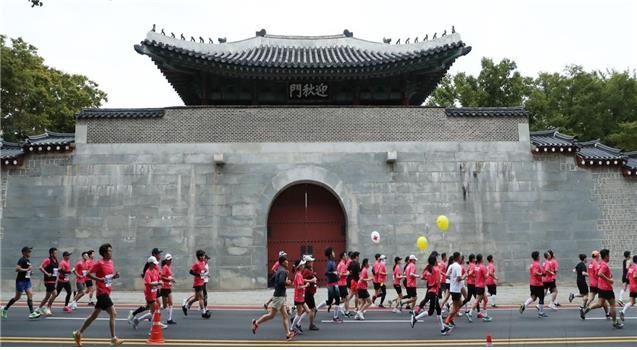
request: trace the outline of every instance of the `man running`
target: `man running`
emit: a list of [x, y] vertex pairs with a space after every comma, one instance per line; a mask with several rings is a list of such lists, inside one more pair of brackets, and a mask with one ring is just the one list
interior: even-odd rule
[[[89, 298], [88, 306], [95, 306], [95, 303], [93, 301], [93, 297], [95, 289], [93, 284], [93, 280], [87, 278], [85, 282], [86, 286], [86, 294], [88, 294]], [[91, 270], [95, 262], [93, 256], [94, 252], [92, 249], [87, 251], [87, 259], [84, 263], [83, 269], [87, 271], [87, 272]]]
[[476, 308], [478, 313], [477, 316], [478, 318], [482, 318], [484, 322], [489, 322], [493, 319], [487, 314], [486, 302], [484, 302], [482, 313], [480, 310], [480, 303], [484, 301], [485, 297], [485, 289], [486, 285], [487, 269], [483, 262], [483, 258], [482, 254], [477, 254], [476, 258], [475, 271], [475, 288], [476, 300], [472, 307], [470, 308], [468, 317], [471, 321], [472, 317], [472, 310]]
[[189, 309], [194, 302], [198, 301], [199, 306], [202, 314], [202, 318], [208, 319], [211, 315], [206, 308], [204, 302], [204, 296], [203, 292], [205, 288], [204, 283], [204, 279], [207, 273], [206, 266], [206, 253], [202, 250], [196, 250], [196, 261], [193, 263], [189, 272], [193, 276], [193, 287], [195, 294], [192, 299], [182, 306], [182, 311], [186, 317]]
[[468, 318], [469, 322], [472, 322], [471, 316], [469, 314], [468, 306], [471, 300], [475, 295], [475, 254], [471, 253], [468, 258], [468, 265], [466, 275], [467, 295], [462, 304], [465, 308], [465, 316]]
[[337, 266], [338, 281], [337, 283], [338, 285], [339, 295], [344, 305], [344, 314], [349, 317], [349, 308], [348, 295], [349, 297], [348, 289], [347, 278], [349, 274], [347, 267], [348, 256], [346, 252], [342, 252], [340, 256], [340, 260]]
[[[271, 274], [272, 274], [271, 279], [273, 282], [274, 274], [275, 276], [277, 269], [278, 271], [279, 264], [278, 259], [273, 265], [271, 268]], [[265, 310], [267, 311], [268, 307], [272, 300], [272, 298], [269, 298], [263, 305]], [[278, 256], [278, 257], [285, 256], [283, 255], [287, 256], [287, 253], [284, 251], [279, 251]]]
[[305, 301], [306, 289], [309, 285], [309, 282], [305, 281], [303, 277], [303, 272], [306, 262], [303, 260], [296, 260], [292, 271], [295, 275], [293, 282], [294, 294], [294, 302], [296, 313], [291, 325], [291, 329], [297, 334], [302, 334], [303, 332], [300, 324], [304, 316], [310, 313], [310, 310]]
[[602, 307], [606, 301], [609, 303], [610, 309], [610, 315], [613, 321], [613, 327], [617, 329], [623, 328], [623, 324], [619, 322], [616, 317], [615, 298], [613, 287], [612, 271], [610, 269], [608, 265], [609, 259], [609, 249], [601, 249], [600, 254], [601, 260], [597, 274], [598, 278], [598, 304], [591, 306], [584, 309], [580, 309], [580, 317], [584, 320], [586, 315], [590, 310]]
[[285, 304], [286, 298], [286, 286], [291, 286], [292, 282], [288, 278], [288, 272], [287, 268], [289, 263], [286, 255], [284, 255], [279, 257], [278, 261], [279, 263], [279, 269], [278, 269], [274, 279], [274, 291], [271, 306], [269, 306], [269, 312], [263, 315], [258, 320], [252, 319], [252, 331], [255, 335], [260, 324], [271, 320], [275, 317], [277, 312], [281, 314], [283, 319], [282, 322], [286, 340], [294, 339], [295, 333], [289, 330], [289, 317], [287, 313], [287, 309]]
[[71, 283], [70, 285], [71, 267], [69, 261], [70, 261], [71, 253], [67, 251], [63, 251], [63, 260], [59, 264], [58, 277], [56, 291], [56, 293], [58, 296], [63, 289], [66, 291], [65, 304], [63, 311], [68, 313], [73, 312], [69, 304], [72, 293]]
[[26, 246], [21, 249], [22, 256], [16, 263], [15, 271], [17, 271], [15, 287], [15, 296], [2, 308], [1, 319], [7, 319], [8, 315], [8, 309], [17, 301], [21, 298], [22, 293], [26, 293], [27, 297], [27, 303], [30, 313], [29, 317], [37, 315], [38, 314], [34, 311], [32, 298], [33, 298], [31, 278], [32, 272], [32, 265], [30, 261], [31, 252], [33, 248]]
[[324, 252], [325, 255], [328, 260], [325, 273], [327, 281], [327, 289], [328, 299], [317, 306], [317, 310], [326, 305], [328, 306], [328, 313], [334, 303], [335, 306], [333, 317], [333, 322], [337, 323], [341, 323], [342, 321], [338, 316], [339, 311], [344, 312], [340, 305], [339, 276], [335, 259], [335, 254], [332, 247], [327, 247]]
[[313, 269], [313, 262], [316, 260], [310, 255], [303, 255], [303, 261], [305, 261], [304, 267], [302, 268], [301, 273], [304, 280], [308, 285], [305, 289], [304, 300], [306, 305], [309, 310], [309, 330], [316, 331], [320, 329], [315, 325], [315, 319], [317, 311], [316, 303], [314, 295], [316, 294], [317, 277]]
[[93, 265], [87, 276], [89, 278], [96, 281], [97, 290], [96, 295], [97, 302], [94, 310], [84, 322], [79, 330], [73, 331], [73, 338], [78, 346], [82, 346], [82, 334], [98, 316], [102, 311], [106, 311], [109, 315], [109, 328], [111, 336], [111, 345], [121, 345], [124, 341], [115, 336], [115, 325], [116, 311], [110, 296], [112, 289], [112, 280], [119, 278], [119, 274], [115, 269], [112, 259], [112, 247], [109, 243], [99, 246], [99, 253], [103, 258]]
[[[359, 302], [358, 289], [359, 275], [361, 270], [361, 266], [359, 262], [359, 258], [360, 254], [358, 251], [354, 251], [350, 256], [350, 260], [348, 268], [349, 274], [348, 276], [350, 289], [350, 293], [348, 296], [348, 300], [354, 297], [354, 306], [356, 311], [359, 311]], [[349, 313], [347, 314], [351, 316], [353, 314]]]
[[77, 308], [77, 303], [86, 293], [87, 286], [86, 288], [88, 270], [85, 269], [85, 263], [88, 259], [88, 253], [82, 251], [81, 258], [75, 265], [73, 269], [73, 273], [76, 279], [76, 293], [71, 304], [71, 309], [74, 310]]
[[576, 282], [578, 289], [579, 294], [575, 295], [572, 291], [569, 295], [569, 303], [571, 303], [575, 297], [579, 297], [583, 298], [583, 302], [581, 308], [585, 308], [587, 303], [589, 290], [586, 280], [586, 276], [588, 276], [586, 264], [586, 254], [579, 254], [579, 262], [572, 271], [576, 273]]
[[56, 282], [58, 277], [59, 263], [57, 256], [57, 248], [53, 247], [49, 249], [49, 257], [43, 260], [39, 268], [44, 275], [44, 284], [46, 289], [46, 293], [41, 303], [37, 312], [46, 316], [52, 316], [51, 307], [57, 296], [56, 287]]
[[408, 260], [408, 264], [405, 270], [406, 281], [406, 289], [407, 299], [403, 304], [408, 304], [413, 311], [417, 298], [417, 278], [421, 277], [416, 272], [416, 261], [418, 260], [414, 255], [410, 255]]
[[519, 310], [521, 315], [529, 305], [539, 299], [538, 314], [538, 318], [544, 318], [549, 316], [544, 311], [544, 285], [542, 279], [544, 272], [539, 261], [539, 251], [533, 251], [531, 255], [533, 261], [529, 268], [529, 272], [530, 298], [527, 299], [525, 303], [521, 304]]
[[[589, 279], [590, 288], [589, 289], [589, 295], [587, 303], [585, 307], [591, 306], [593, 301], [598, 293], [598, 284], [599, 256], [599, 252], [595, 249], [591, 254], [591, 261], [587, 267], [587, 271]], [[609, 319], [610, 315], [608, 305], [604, 302], [603, 308], [607, 319]]]
[[461, 254], [458, 252], [454, 252], [452, 256], [453, 262], [447, 269], [447, 275], [450, 281], [450, 293], [453, 304], [450, 311], [449, 311], [442, 330], [440, 331], [442, 336], [448, 335], [451, 330], [456, 324], [452, 321], [458, 313], [462, 306], [461, 295], [461, 290], [463, 286], [462, 282], [466, 277], [462, 272], [462, 268], [460, 264], [461, 258]]
[[547, 296], [551, 295], [551, 300], [549, 304], [549, 308], [557, 311], [557, 307], [554, 303], [555, 298], [557, 294], [557, 290], [555, 280], [556, 273], [555, 266], [556, 266], [551, 257], [551, 253], [548, 251], [544, 253], [544, 257], [543, 270], [544, 270], [543, 283], [545, 291], [545, 295]]
[[162, 283], [160, 294], [162, 298], [162, 302], [163, 308], [168, 310], [168, 317], [167, 324], [177, 324], [173, 319], [173, 305], [172, 290], [171, 288], [175, 281], [172, 270], [172, 255], [167, 253], [161, 263], [162, 269], [160, 274]]
[[628, 268], [626, 277], [628, 281], [629, 285], [629, 298], [630, 296], [629, 302], [625, 304], [623, 308], [620, 312], [620, 319], [624, 322], [625, 314], [630, 307], [634, 306], [636, 301], [637, 295], [637, 255], [632, 256], [632, 264]]
[[[493, 259], [493, 255], [488, 255], [487, 258], [488, 263], [487, 268], [487, 276], [486, 283], [488, 294], [488, 298], [491, 303], [491, 307], [496, 308], [497, 281], [498, 279], [496, 274], [496, 270]], [[486, 302], [485, 305], [486, 307]]]
[[624, 258], [622, 262], [622, 288], [621, 288], [619, 297], [617, 301], [620, 306], [623, 306], [623, 296], [629, 285], [629, 280], [627, 277], [628, 270], [631, 263], [630, 251], [624, 251], [624, 255], [623, 253]]

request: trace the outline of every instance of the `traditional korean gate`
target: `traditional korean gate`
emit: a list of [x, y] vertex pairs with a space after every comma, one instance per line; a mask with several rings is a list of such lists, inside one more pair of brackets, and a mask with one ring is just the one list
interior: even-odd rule
[[291, 186], [278, 194], [271, 206], [268, 218], [267, 230], [268, 242], [268, 276], [270, 276], [270, 268], [278, 258], [278, 252], [282, 250], [288, 253], [288, 257], [291, 265], [304, 254], [311, 254], [315, 257], [314, 268], [319, 280], [319, 286], [325, 286], [325, 269], [327, 260], [324, 254], [324, 249], [330, 246], [335, 250], [337, 256], [346, 248], [346, 225], [343, 210], [337, 198], [325, 188], [317, 185], [305, 183]]

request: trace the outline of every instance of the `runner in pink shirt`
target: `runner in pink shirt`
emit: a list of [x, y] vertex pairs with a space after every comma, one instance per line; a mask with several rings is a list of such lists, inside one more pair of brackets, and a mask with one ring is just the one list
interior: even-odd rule
[[87, 252], [82, 252], [81, 258], [75, 265], [73, 269], [73, 273], [76, 278], [76, 286], [77, 294], [75, 295], [71, 304], [71, 309], [74, 310], [77, 308], [77, 303], [86, 293], [86, 289], [87, 275], [88, 271], [83, 267], [85, 266], [84, 261], [88, 260], [88, 256]]
[[613, 327], [617, 329], [623, 328], [623, 323], [620, 323], [616, 316], [615, 301], [615, 297], [613, 289], [613, 277], [612, 272], [608, 265], [610, 253], [608, 249], [601, 249], [600, 254], [601, 260], [597, 274], [598, 280], [598, 303], [590, 307], [584, 309], [580, 309], [580, 317], [584, 320], [586, 315], [590, 310], [603, 307], [606, 301], [609, 303], [610, 309], [610, 315], [613, 321]]
[[527, 299], [526, 302], [520, 305], [519, 312], [522, 314], [529, 305], [537, 299], [539, 299], [538, 316], [540, 318], [544, 318], [549, 316], [544, 313], [544, 286], [542, 280], [544, 273], [543, 269], [539, 261], [539, 251], [533, 251], [531, 255], [533, 260], [532, 264], [529, 267], [529, 272], [530, 298]]
[[423, 305], [429, 302], [429, 308], [428, 312], [420, 312], [422, 307], [419, 306], [411, 316], [410, 321], [412, 329], [417, 321], [429, 316], [433, 315], [434, 310], [436, 311], [440, 326], [441, 331], [443, 331], [445, 326], [441, 314], [441, 309], [438, 298], [441, 285], [440, 273], [440, 269], [437, 264], [437, 258], [433, 253], [428, 259], [428, 264], [423, 272], [423, 276], [427, 283], [427, 293], [425, 298], [421, 305]]
[[553, 270], [552, 282], [551, 286], [554, 288], [551, 290], [551, 305], [555, 307], [561, 306], [559, 302], [556, 301], [558, 294], [557, 281], [559, 266], [559, 264], [552, 249], [549, 249], [547, 252], [549, 255], [552, 266], [551, 265], [552, 272]]
[[206, 308], [204, 302], [204, 297], [205, 279], [207, 276], [208, 272], [206, 268], [206, 253], [202, 250], [196, 250], [196, 256], [197, 260], [193, 263], [189, 272], [193, 277], [193, 288], [195, 292], [195, 296], [184, 305], [181, 306], [185, 316], [193, 303], [198, 302], [202, 314], [202, 318], [210, 319], [210, 312]]
[[310, 312], [309, 308], [305, 302], [305, 289], [309, 286], [309, 282], [305, 282], [302, 273], [306, 262], [303, 260], [297, 260], [294, 265], [294, 269], [295, 275], [293, 282], [294, 294], [294, 304], [296, 307], [296, 315], [292, 322], [292, 329], [295, 333], [300, 334], [304, 333], [300, 324], [304, 316]]
[[471, 253], [468, 258], [468, 266], [466, 272], [466, 276], [467, 294], [462, 304], [465, 308], [465, 315], [471, 323], [471, 318], [468, 314], [469, 312], [468, 307], [469, 303], [473, 297], [475, 297], [475, 254]]
[[410, 306], [413, 311], [417, 298], [417, 278], [421, 277], [416, 272], [416, 263], [417, 259], [414, 255], [410, 255], [408, 260], [408, 264], [405, 269], [406, 283], [406, 288], [407, 300], [401, 303], [402, 305], [406, 304]]
[[337, 266], [338, 281], [337, 283], [340, 297], [343, 304], [344, 312], [345, 315], [349, 315], [349, 306], [347, 277], [349, 274], [347, 267], [348, 256], [346, 252], [342, 252], [340, 256], [340, 260]]
[[368, 290], [368, 281], [371, 281], [373, 279], [369, 275], [369, 265], [368, 260], [366, 257], [362, 262], [360, 274], [358, 282], [357, 290], [358, 294], [358, 298], [361, 304], [357, 313], [355, 317], [356, 320], [364, 320], [364, 313], [368, 307], [372, 304]]
[[483, 304], [483, 312], [480, 312], [480, 303], [484, 300], [485, 296], [486, 281], [488, 272], [487, 267], [483, 263], [483, 257], [481, 253], [476, 256], [475, 273], [475, 288], [476, 300], [473, 305], [469, 312], [469, 320], [472, 316], [472, 310], [477, 309], [478, 314], [477, 317], [482, 318], [484, 322], [490, 322], [492, 319], [487, 313], [486, 303]]
[[65, 304], [63, 311], [68, 313], [72, 312], [69, 302], [72, 294], [71, 281], [70, 277], [72, 273], [71, 266], [69, 262], [70, 260], [71, 253], [67, 251], [63, 251], [63, 260], [61, 260], [59, 264], [57, 285], [56, 290], [57, 295], [59, 295], [63, 288], [66, 291]]
[[395, 304], [393, 311], [395, 313], [399, 313], [401, 310], [397, 307], [401, 304], [401, 301], [404, 297], [402, 293], [402, 289], [401, 282], [404, 278], [404, 276], [402, 273], [402, 269], [400, 265], [402, 258], [398, 256], [394, 257], [395, 264], [393, 270], [393, 277], [392, 282], [395, 289], [397, 293], [397, 297], [390, 301], [390, 308], [393, 303]]
[[132, 320], [133, 328], [137, 329], [140, 321], [145, 319], [150, 320], [156, 307], [160, 307], [157, 303], [157, 292], [160, 288], [162, 284], [161, 279], [160, 281], [159, 263], [155, 257], [153, 255], [147, 259], [148, 267], [144, 273], [144, 295], [146, 303], [145, 309], [150, 311], [140, 316], [139, 314], [134, 316]]
[[634, 306], [636, 301], [637, 295], [637, 255], [632, 256], [632, 264], [627, 264], [628, 269], [626, 273], [625, 280], [628, 281], [629, 287], [629, 298], [630, 296], [629, 302], [625, 304], [623, 309], [620, 312], [620, 319], [624, 322], [625, 314], [630, 307]]
[[[544, 259], [543, 267], [544, 273], [543, 280], [543, 284], [545, 291], [545, 295], [547, 296], [556, 291], [555, 280], [555, 272], [554, 265], [551, 259], [550, 253], [548, 251], [544, 253]], [[557, 311], [557, 307], [551, 302], [549, 305], [550, 308]]]
[[[487, 268], [487, 276], [486, 283], [488, 294], [488, 298], [491, 302], [491, 307], [496, 307], [497, 282], [498, 279], [496, 274], [496, 270], [493, 259], [493, 255], [488, 255], [487, 258], [488, 263]], [[486, 307], [486, 300], [485, 305]]]
[[176, 324], [172, 317], [173, 313], [172, 285], [175, 283], [172, 270], [172, 263], [173, 259], [171, 254], [166, 254], [164, 258], [161, 263], [162, 268], [161, 269], [160, 277], [162, 282], [160, 293], [162, 300], [163, 309], [167, 309], [169, 314], [168, 317], [167, 324]]
[[[598, 293], [598, 281], [599, 259], [599, 251], [595, 250], [591, 254], [591, 261], [587, 267], [587, 271], [589, 279], [589, 285], [590, 285], [588, 301], [585, 307], [590, 307], [595, 297]], [[606, 302], [603, 306], [604, 311], [607, 318], [610, 318], [609, 309], [608, 305]]]

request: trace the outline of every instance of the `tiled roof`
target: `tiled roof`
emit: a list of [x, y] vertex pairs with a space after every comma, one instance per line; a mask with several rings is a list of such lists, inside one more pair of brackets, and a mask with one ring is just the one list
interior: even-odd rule
[[624, 154], [625, 158], [625, 162], [624, 167], [629, 169], [632, 170], [632, 174], [637, 175], [637, 151], [633, 151], [631, 152], [625, 152]]
[[620, 149], [613, 148], [599, 143], [599, 139], [586, 142], [577, 142], [576, 144], [579, 148], [576, 154], [580, 163], [585, 162], [585, 165], [620, 165], [623, 161], [623, 155]]
[[575, 137], [559, 133], [556, 129], [532, 132], [530, 134], [531, 143], [535, 146], [534, 152], [538, 152], [542, 151], [546, 152], [550, 151], [555, 152], [557, 151], [562, 152], [571, 152], [577, 149], [575, 145], [576, 140]]
[[0, 152], [0, 157], [3, 161], [8, 160], [12, 160], [24, 155], [24, 152], [20, 144], [16, 143], [7, 142], [1, 139], [0, 140], [1, 149]]
[[106, 118], [125, 118], [129, 119], [140, 118], [162, 118], [164, 114], [164, 108], [150, 108], [128, 109], [101, 109], [93, 108], [91, 109], [84, 109], [76, 115], [76, 119]]
[[446, 108], [445, 113], [450, 117], [487, 117], [491, 118], [496, 117], [523, 117], [528, 118], [529, 114], [524, 108], [520, 107], [465, 107], [461, 108]]
[[300, 68], [327, 71], [344, 68], [350, 71], [363, 68], [366, 73], [385, 70], [391, 65], [403, 65], [407, 62], [421, 63], [439, 54], [454, 53], [453, 58], [464, 55], [470, 51], [461, 40], [459, 34], [455, 33], [432, 40], [415, 43], [394, 45], [363, 40], [346, 35], [314, 36], [297, 36], [263, 35], [239, 41], [213, 44], [182, 40], [151, 31], [140, 45], [135, 45], [136, 52], [154, 57], [165, 54], [180, 55], [194, 63], [207, 65], [213, 67], [217, 65], [241, 67], [247, 71], [252, 71], [256, 68]]
[[25, 147], [48, 146], [65, 146], [75, 142], [75, 133], [59, 133], [47, 131], [43, 134], [34, 136], [28, 136], [25, 142]]

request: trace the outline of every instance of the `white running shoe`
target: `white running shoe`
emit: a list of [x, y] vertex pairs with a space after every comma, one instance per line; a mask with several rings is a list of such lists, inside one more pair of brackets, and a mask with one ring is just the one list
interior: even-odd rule
[[168, 328], [168, 325], [161, 322], [160, 321], [160, 325], [162, 329], [164, 329]]
[[131, 310], [129, 310], [128, 316], [127, 318], [128, 324], [132, 326], [133, 324], [133, 311]]
[[73, 301], [70, 305], [72, 310], [76, 310], [77, 309], [77, 305], [76, 301]]

